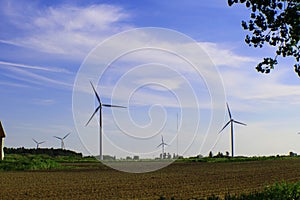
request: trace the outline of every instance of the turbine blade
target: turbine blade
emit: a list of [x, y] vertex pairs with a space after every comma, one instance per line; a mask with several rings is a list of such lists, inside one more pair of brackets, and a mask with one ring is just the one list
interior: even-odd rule
[[63, 138], [56, 136], [52, 136], [54, 137], [61, 140]]
[[72, 132], [69, 133], [62, 138], [64, 139], [70, 135], [71, 133]]
[[231, 121], [228, 121], [224, 126], [219, 132], [220, 133], [228, 126]]
[[99, 105], [92, 115], [88, 121], [85, 126], [87, 126], [94, 116], [98, 111], [100, 108], [100, 107]]
[[124, 108], [128, 108], [126, 107], [117, 105], [103, 104], [101, 105], [107, 107], [111, 107]]
[[99, 103], [100, 105], [101, 103], [101, 101], [99, 96], [93, 85], [91, 81], [90, 82], [90, 83], [96, 96]]
[[229, 115], [230, 119], [232, 119], [232, 117], [229, 107], [228, 103], [226, 103]]
[[35, 139], [31, 139], [36, 143], [38, 143]]
[[43, 142], [39, 142], [39, 144], [42, 144], [46, 142], [44, 140]]
[[161, 146], [162, 145], [164, 144], [162, 143], [158, 145], [157, 148]]
[[247, 126], [247, 124], [234, 120], [232, 121], [234, 122], [241, 125]]

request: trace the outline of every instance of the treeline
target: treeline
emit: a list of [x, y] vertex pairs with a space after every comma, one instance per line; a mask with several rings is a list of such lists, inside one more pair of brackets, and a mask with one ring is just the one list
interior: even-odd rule
[[78, 153], [70, 150], [49, 148], [48, 148], [28, 149], [23, 147], [17, 148], [10, 148], [4, 147], [4, 153], [7, 154], [18, 154], [23, 155], [27, 154], [36, 155], [40, 155], [40, 154], [52, 156], [71, 156], [82, 157], [82, 153]]

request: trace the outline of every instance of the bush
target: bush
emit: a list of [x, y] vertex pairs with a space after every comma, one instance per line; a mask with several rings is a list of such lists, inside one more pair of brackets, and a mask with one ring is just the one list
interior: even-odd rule
[[26, 156], [18, 155], [10, 155], [6, 157], [4, 161], [0, 162], [0, 171], [6, 171], [25, 170], [33, 170], [46, 169], [61, 168], [61, 165], [60, 165], [50, 157], [46, 155], [24, 155]]
[[64, 149], [43, 148], [33, 149], [27, 149], [23, 147], [19, 148], [10, 148], [4, 147], [4, 153], [7, 154], [11, 154], [28, 155], [26, 154], [35, 155], [39, 155], [44, 154], [42, 155], [56, 156], [67, 156], [82, 157], [82, 153], [77, 153], [73, 151]]
[[[294, 183], [289, 183], [283, 182], [281, 183], [277, 183], [269, 187], [267, 187], [261, 192], [255, 192], [248, 194], [234, 195], [226, 194], [224, 198], [226, 200], [259, 200], [264, 199], [271, 200], [275, 199], [290, 200], [296, 200], [300, 199], [300, 182]], [[213, 196], [206, 198], [210, 200], [220, 199], [220, 198], [213, 195]]]

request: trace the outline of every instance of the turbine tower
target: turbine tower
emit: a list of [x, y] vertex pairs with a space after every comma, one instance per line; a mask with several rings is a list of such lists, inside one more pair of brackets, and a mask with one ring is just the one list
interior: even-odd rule
[[179, 128], [178, 125], [178, 111], [177, 113], [177, 130], [176, 128], [177, 132], [176, 142], [177, 144], [176, 143], [177, 147], [177, 153], [176, 157], [178, 158], [179, 154], [178, 149], [179, 141], [178, 143], [179, 137], [178, 139], [179, 135], [178, 128]]
[[114, 108], [112, 107], [119, 108], [127, 108], [123, 106], [122, 106], [107, 104], [102, 104], [101, 101], [100, 97], [96, 91], [91, 81], [90, 83], [93, 89], [95, 95], [98, 101], [99, 105], [95, 110], [86, 124], [86, 126], [87, 126], [97, 112], [99, 111], [99, 120], [100, 128], [99, 126], [100, 141], [99, 150], [100, 160], [103, 160], [102, 145], [102, 131], [103, 133], [102, 127], [103, 129], [102, 122], [102, 108], [105, 107], [109, 107]]
[[54, 137], [60, 140], [61, 140], [61, 149], [65, 149], [64, 139], [68, 137], [71, 133], [69, 133], [63, 137], [53, 136]]
[[229, 108], [228, 103], [226, 103], [228, 112], [230, 119], [220, 131], [219, 133], [221, 133], [230, 123], [231, 127], [231, 154], [233, 158], [234, 156], [234, 140], [233, 127], [234, 123], [235, 123], [246, 126], [246, 124], [235, 120], [233, 119]]
[[165, 157], [165, 153], [164, 155], [165, 151], [164, 153], [165, 147], [164, 149], [165, 145], [169, 145], [165, 143], [163, 137], [164, 136], [160, 136], [162, 137], [162, 141], [157, 147], [157, 148], [161, 146], [162, 146], [162, 159], [166, 158]]
[[36, 144], [37, 145], [36, 148], [37, 150], [39, 147], [39, 145], [45, 143], [45, 141], [41, 142], [39, 142], [34, 139], [32, 139]]

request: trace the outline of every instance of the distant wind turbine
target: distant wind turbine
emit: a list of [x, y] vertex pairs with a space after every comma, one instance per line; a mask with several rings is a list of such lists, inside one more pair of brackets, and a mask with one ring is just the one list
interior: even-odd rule
[[60, 140], [61, 140], [61, 149], [65, 149], [64, 139], [68, 137], [71, 133], [66, 134], [64, 137], [52, 136], [54, 137]]
[[179, 140], [178, 136], [179, 138], [178, 127], [179, 129], [178, 124], [178, 111], [177, 114], [177, 136], [176, 141], [177, 145], [176, 143], [177, 147], [177, 155], [176, 155], [178, 158], [178, 140]]
[[164, 136], [161, 136], [162, 140], [162, 141], [157, 147], [157, 148], [161, 146], [162, 146], [162, 158], [164, 158], [164, 155], [165, 151], [164, 153], [165, 147], [165, 145], [169, 145], [165, 143], [163, 137]]
[[103, 132], [102, 127], [103, 129], [102, 124], [102, 107], [108, 107], [123, 108], [127, 108], [123, 106], [122, 106], [107, 104], [103, 104], [102, 105], [101, 100], [92, 83], [91, 81], [90, 83], [93, 89], [95, 95], [98, 101], [99, 105], [95, 110], [86, 124], [86, 126], [87, 126], [97, 112], [99, 111], [99, 120], [100, 128], [99, 126], [100, 138], [100, 143], [99, 148], [100, 148], [99, 150], [100, 160], [103, 160], [102, 147], [102, 130]]
[[45, 141], [41, 142], [39, 142], [34, 139], [32, 139], [36, 144], [37, 145], [36, 148], [37, 150], [39, 147], [39, 145], [45, 143]]
[[235, 123], [246, 126], [246, 124], [235, 120], [233, 119], [229, 108], [228, 103], [226, 103], [228, 111], [228, 112], [230, 119], [220, 131], [219, 133], [221, 133], [230, 123], [231, 127], [231, 147], [232, 157], [234, 157], [234, 139], [233, 128], [233, 124]]

